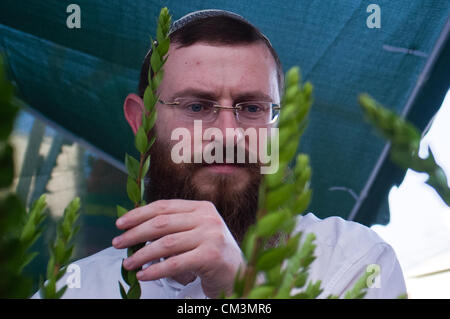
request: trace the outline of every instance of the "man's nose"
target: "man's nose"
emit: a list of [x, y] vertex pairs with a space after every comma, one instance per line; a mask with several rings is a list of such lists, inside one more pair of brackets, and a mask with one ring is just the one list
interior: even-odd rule
[[225, 145], [237, 145], [243, 137], [243, 135], [240, 129], [240, 125], [237, 121], [235, 111], [234, 109], [218, 109], [218, 115], [215, 124], [217, 128], [221, 130]]

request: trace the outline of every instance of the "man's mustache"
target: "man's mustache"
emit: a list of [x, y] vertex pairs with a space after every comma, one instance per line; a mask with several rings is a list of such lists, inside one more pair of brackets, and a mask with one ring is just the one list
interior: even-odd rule
[[[256, 162], [250, 161], [251, 157], [250, 156], [251, 152], [245, 147], [237, 145], [232, 146], [234, 147], [222, 147], [222, 161], [214, 161], [211, 163], [206, 162], [202, 155], [202, 162], [198, 163], [194, 163], [195, 154], [192, 154], [191, 159], [191, 163], [183, 164], [191, 167], [200, 168], [215, 165], [232, 165], [237, 167], [246, 168], [257, 168], [259, 169], [262, 164], [257, 160]], [[215, 152], [217, 148], [211, 149], [211, 156], [216, 156]], [[227, 154], [233, 154], [232, 158], [228, 158]], [[244, 158], [239, 158], [239, 154], [244, 154]], [[256, 155], [256, 159], [258, 158]]]

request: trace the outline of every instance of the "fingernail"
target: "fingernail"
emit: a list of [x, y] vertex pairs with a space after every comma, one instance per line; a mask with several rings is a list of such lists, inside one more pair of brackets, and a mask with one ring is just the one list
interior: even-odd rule
[[124, 225], [125, 221], [123, 218], [119, 218], [116, 222], [117, 225], [120, 226]]
[[138, 271], [136, 275], [137, 279], [141, 279], [143, 276], [143, 271], [139, 271], [139, 273]]
[[132, 261], [128, 258], [124, 260], [123, 263], [124, 267], [129, 267], [131, 265]]
[[120, 237], [115, 237], [112, 242], [113, 245], [115, 246], [119, 245], [121, 241], [121, 237], [119, 236]]

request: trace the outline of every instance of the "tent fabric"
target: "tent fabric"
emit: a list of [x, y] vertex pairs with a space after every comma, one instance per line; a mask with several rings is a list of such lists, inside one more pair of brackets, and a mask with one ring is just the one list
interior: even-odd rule
[[[367, 28], [366, 21], [369, 15], [367, 8], [373, 1], [231, 1], [159, 1], [79, 0], [75, 2], [81, 7], [81, 29], [68, 29], [66, 7], [74, 1], [52, 0], [40, 1], [24, 0], [20, 1], [2, 0], [0, 4], [0, 51], [7, 57], [11, 74], [20, 96], [35, 112], [97, 150], [113, 163], [122, 167], [125, 152], [134, 154], [133, 135], [124, 118], [122, 111], [123, 100], [129, 92], [136, 92], [141, 64], [156, 29], [156, 20], [161, 7], [168, 6], [174, 20], [194, 10], [214, 8], [228, 10], [238, 13], [257, 26], [268, 37], [279, 54], [285, 71], [295, 65], [300, 66], [304, 78], [314, 85], [314, 102], [308, 127], [299, 150], [310, 155], [313, 170], [312, 185], [314, 193], [310, 210], [320, 217], [339, 216], [356, 220], [367, 225], [378, 223], [385, 224], [390, 220], [386, 196], [392, 184], [400, 182], [404, 173], [389, 162], [383, 151], [386, 145], [363, 120], [362, 113], [357, 103], [357, 94], [367, 92], [383, 104], [404, 115], [423, 129], [439, 106], [449, 82], [448, 61], [443, 54], [450, 44], [442, 40], [450, 11], [450, 2], [446, 0], [376, 1], [381, 10], [381, 28]], [[424, 85], [416, 86], [427, 65], [431, 65]], [[445, 49], [436, 50], [437, 43]]]

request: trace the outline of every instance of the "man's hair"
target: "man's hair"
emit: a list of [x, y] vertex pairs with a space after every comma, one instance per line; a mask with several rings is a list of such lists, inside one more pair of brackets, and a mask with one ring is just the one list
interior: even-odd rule
[[[213, 45], [248, 45], [260, 42], [265, 44], [274, 58], [277, 70], [277, 78], [280, 97], [281, 99], [284, 88], [284, 79], [282, 67], [279, 57], [266, 37], [254, 26], [242, 18], [236, 18], [232, 15], [216, 15], [192, 20], [170, 33], [170, 37], [171, 45], [176, 44], [178, 48], [185, 47], [201, 42]], [[151, 54], [149, 52], [146, 56], [142, 65], [139, 84], [139, 94], [142, 98], [145, 90], [148, 85], [148, 79], [149, 63]]]

